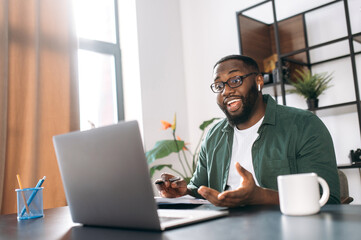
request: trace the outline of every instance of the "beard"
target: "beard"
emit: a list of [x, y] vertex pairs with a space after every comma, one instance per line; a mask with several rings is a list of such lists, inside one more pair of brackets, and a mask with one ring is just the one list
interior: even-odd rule
[[258, 97], [258, 91], [256, 85], [257, 84], [253, 84], [250, 90], [247, 94], [246, 96], [239, 96], [242, 102], [242, 108], [240, 113], [235, 115], [231, 115], [227, 110], [227, 107], [222, 105], [223, 106], [220, 106], [221, 109], [225, 114], [228, 120], [229, 124], [233, 127], [238, 125], [239, 124], [247, 122], [250, 118], [256, 102]]

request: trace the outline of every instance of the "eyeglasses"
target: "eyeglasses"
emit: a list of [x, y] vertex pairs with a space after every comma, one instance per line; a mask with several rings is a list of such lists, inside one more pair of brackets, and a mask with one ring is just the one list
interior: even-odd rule
[[226, 82], [222, 82], [222, 81], [212, 83], [210, 87], [214, 93], [219, 93], [223, 91], [225, 87], [226, 83], [230, 88], [236, 88], [242, 85], [245, 78], [246, 78], [251, 75], [255, 74], [259, 74], [257, 72], [253, 72], [242, 76], [236, 76], [227, 80]]

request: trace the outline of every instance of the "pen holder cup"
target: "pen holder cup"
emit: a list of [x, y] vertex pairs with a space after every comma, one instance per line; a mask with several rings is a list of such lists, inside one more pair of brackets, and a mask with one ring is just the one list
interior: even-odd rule
[[[35, 188], [17, 189], [15, 190], [17, 194], [17, 219], [20, 220], [38, 218], [43, 217], [43, 187], [37, 187], [39, 188]], [[24, 201], [28, 202], [27, 203], [27, 208], [26, 206]]]

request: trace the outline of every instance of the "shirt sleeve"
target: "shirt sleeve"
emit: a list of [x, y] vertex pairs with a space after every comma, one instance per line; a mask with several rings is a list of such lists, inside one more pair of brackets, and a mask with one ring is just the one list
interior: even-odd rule
[[335, 154], [332, 139], [330, 134], [323, 122], [316, 116], [314, 115], [308, 117], [308, 121], [305, 122], [301, 137], [298, 142], [299, 143], [296, 157], [297, 161], [297, 167], [299, 172], [315, 172], [319, 176], [325, 179], [329, 186], [330, 190], [330, 195], [328, 203], [340, 203], [340, 187]]
[[192, 196], [199, 198], [204, 198], [197, 192], [199, 187], [203, 185], [206, 186], [208, 185], [207, 163], [206, 150], [206, 141], [208, 140], [204, 140], [202, 144], [198, 158], [197, 166], [192, 178], [191, 178], [190, 182], [187, 187], [189, 189], [192, 194]]

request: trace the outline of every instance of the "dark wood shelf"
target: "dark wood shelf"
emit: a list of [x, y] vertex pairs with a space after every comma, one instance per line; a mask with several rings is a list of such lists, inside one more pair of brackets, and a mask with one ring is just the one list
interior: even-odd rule
[[359, 43], [361, 43], [361, 32], [359, 33], [353, 34], [353, 40]]
[[311, 63], [309, 64], [313, 66], [315, 65], [322, 64], [324, 63], [333, 61], [348, 57], [352, 56], [350, 55], [352, 54], [346, 54], [344, 55], [332, 58], [329, 58], [329, 59], [316, 62]]
[[350, 101], [352, 102], [347, 102], [339, 104], [330, 105], [321, 107], [314, 109], [313, 110], [313, 111], [317, 111], [322, 110], [333, 108], [342, 107], [352, 105], [356, 105], [357, 103], [357, 101]]
[[361, 168], [361, 163], [356, 163], [358, 164], [343, 165], [337, 166], [338, 169], [348, 169], [357, 168]]
[[[341, 1], [343, 0], [335, 0], [318, 6], [316, 7], [311, 8], [307, 10], [296, 13], [295, 14], [279, 20], [281, 21], [286, 20], [290, 18], [292, 18], [296, 16], [301, 14], [305, 14], [316, 10], [319, 9], [323, 8]], [[242, 10], [237, 12], [237, 15], [243, 14], [246, 16], [247, 15], [243, 13], [247, 12], [249, 10], [253, 9], [269, 2], [272, 2], [272, 0], [266, 0], [251, 6]], [[255, 19], [253, 20], [260, 21], [256, 19]]]
[[[294, 51], [284, 53], [280, 55], [280, 58], [286, 58], [295, 55], [305, 52], [322, 47], [326, 46], [343, 41], [347, 40], [350, 38], [347, 36], [346, 36], [339, 38], [335, 39], [325, 42], [315, 45], [299, 49], [298, 49]], [[361, 31], [360, 33], [356, 33], [352, 35], [352, 39], [357, 42], [361, 43]], [[329, 61], [331, 61], [340, 58], [349, 56], [352, 54], [345, 54], [347, 55], [340, 56], [333, 59], [329, 59]], [[318, 64], [318, 62], [316, 63], [311, 63], [311, 65], [316, 64]], [[358, 54], [360, 52], [358, 52], [354, 54]]]
[[[296, 69], [310, 68], [312, 72], [312, 67], [316, 65], [331, 63], [340, 59], [350, 59], [350, 64], [352, 69], [353, 87], [354, 91], [348, 94], [354, 94], [355, 98], [351, 101], [319, 107], [311, 111], [320, 116], [335, 116], [343, 114], [353, 113], [357, 114], [360, 135], [361, 137], [361, 108], [359, 82], [361, 76], [358, 76], [356, 56], [361, 54], [358, 43], [361, 43], [361, 32], [353, 33], [351, 27], [349, 2], [346, 0], [337, 0], [323, 4], [317, 6], [281, 19], [278, 18], [276, 10], [277, 0], [266, 0], [237, 12], [237, 23], [239, 39], [240, 53], [246, 55], [253, 57], [258, 63], [261, 72], [271, 74], [275, 59], [279, 63], [275, 68], [277, 79], [272, 80], [273, 82], [264, 85], [264, 93], [273, 95], [277, 102], [281, 104], [287, 105], [286, 99], [286, 95], [289, 96], [287, 90], [293, 87], [282, 77], [285, 73], [292, 81]], [[344, 15], [347, 30], [346, 35], [340, 35], [343, 37], [330, 38], [320, 43], [312, 45], [308, 44], [308, 32], [306, 24], [306, 14], [323, 8], [327, 11], [327, 7], [338, 4], [340, 10], [339, 15], [328, 17], [339, 17]], [[311, 62], [312, 53], [317, 50], [332, 52], [333, 44], [342, 43], [349, 45], [348, 50], [339, 53], [329, 54], [323, 58], [315, 60]], [[268, 23], [258, 20], [254, 10], [263, 8], [265, 4], [269, 5], [271, 3], [269, 10], [273, 17], [274, 21]], [[344, 168], [352, 168], [356, 167], [353, 165], [348, 167], [341, 166]], [[342, 81], [342, 79], [336, 79], [333, 81]]]
[[318, 48], [329, 45], [339, 42], [343, 41], [348, 40], [348, 37], [346, 36], [344, 37], [343, 37], [331, 40], [326, 42], [311, 46], [303, 48], [290, 52], [285, 53], [280, 55], [281, 58], [289, 57], [290, 56], [305, 52]]
[[279, 86], [282, 84], [278, 82], [275, 83], [268, 83], [264, 84], [264, 88], [274, 87]]

